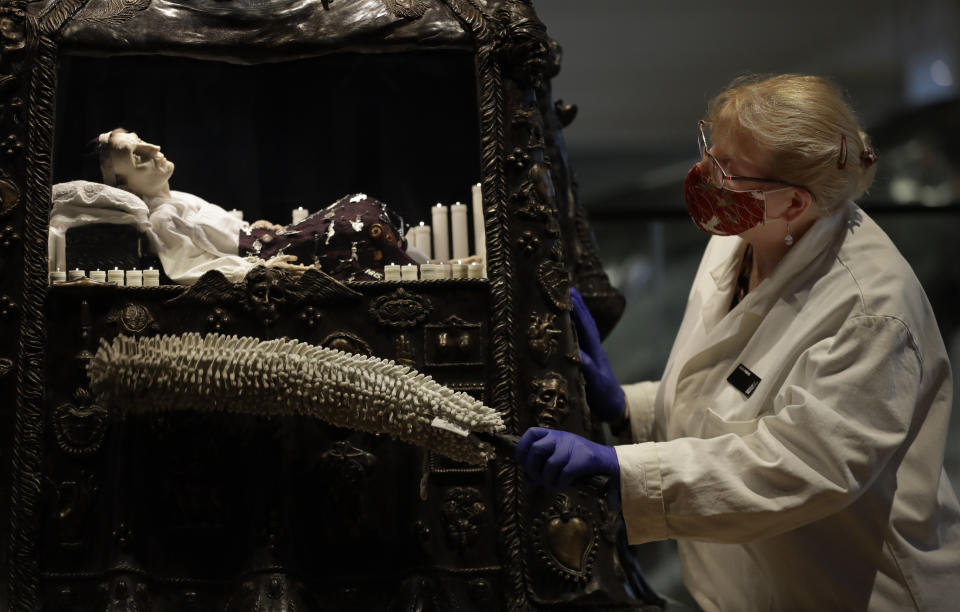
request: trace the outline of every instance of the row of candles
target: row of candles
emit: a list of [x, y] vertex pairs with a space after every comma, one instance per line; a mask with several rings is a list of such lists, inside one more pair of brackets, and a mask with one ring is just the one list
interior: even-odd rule
[[[431, 226], [422, 221], [407, 232], [406, 238], [410, 244], [429, 259], [443, 261], [452, 259], [461, 260], [470, 256], [469, 245], [468, 218], [469, 214], [467, 205], [458, 202], [448, 206], [439, 203], [431, 208]], [[485, 232], [483, 216], [481, 184], [471, 186], [472, 200], [471, 204], [476, 255], [485, 256]]]
[[159, 270], [152, 268], [142, 270], [135, 269], [123, 270], [116, 268], [109, 270], [91, 270], [88, 277], [86, 270], [78, 269], [63, 271], [58, 269], [49, 273], [49, 284], [78, 281], [87, 278], [92, 281], [98, 282], [111, 283], [121, 286], [160, 286]]
[[455, 263], [425, 263], [418, 266], [413, 264], [400, 265], [390, 264], [384, 266], [384, 280], [426, 280], [476, 278], [483, 278], [483, 266], [475, 261], [469, 264], [459, 261]]

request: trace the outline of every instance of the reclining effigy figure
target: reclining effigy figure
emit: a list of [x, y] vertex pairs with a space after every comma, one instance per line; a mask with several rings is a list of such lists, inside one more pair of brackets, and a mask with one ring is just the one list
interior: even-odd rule
[[248, 223], [221, 207], [193, 194], [171, 190], [169, 182], [175, 167], [156, 145], [144, 141], [135, 133], [118, 128], [98, 136], [97, 145], [103, 184], [78, 180], [54, 185], [51, 218], [51, 259], [63, 263], [64, 237], [68, 228], [91, 223], [114, 223], [132, 225], [144, 233], [162, 263], [166, 275], [177, 284], [194, 284], [206, 271], [217, 270], [233, 281], [240, 281], [251, 269], [268, 261], [312, 265], [341, 280], [381, 280], [384, 264], [422, 263], [423, 257], [408, 251], [402, 230], [403, 220], [383, 203], [360, 193], [348, 195], [294, 225], [280, 226], [265, 220]]

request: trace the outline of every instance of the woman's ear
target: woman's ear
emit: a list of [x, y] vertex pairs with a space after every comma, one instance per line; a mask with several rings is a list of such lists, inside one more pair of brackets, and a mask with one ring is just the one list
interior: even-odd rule
[[794, 189], [791, 194], [790, 201], [782, 216], [787, 222], [792, 222], [802, 215], [812, 207], [812, 195], [804, 189]]

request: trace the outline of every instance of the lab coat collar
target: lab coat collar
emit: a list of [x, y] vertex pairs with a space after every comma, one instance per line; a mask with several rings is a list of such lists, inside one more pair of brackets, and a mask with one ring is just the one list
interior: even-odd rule
[[[739, 315], [747, 312], [763, 317], [781, 295], [787, 284], [803, 276], [805, 271], [810, 269], [816, 260], [832, 256], [842, 240], [842, 229], [848, 225], [848, 219], [854, 218], [858, 208], [851, 201], [832, 214], [819, 218], [782, 259], [769, 277], [765, 279], [738, 304], [729, 314]], [[716, 239], [716, 255], [709, 270], [715, 285], [715, 292], [704, 304], [703, 321], [708, 332], [727, 315], [734, 286], [747, 242], [738, 237]]]

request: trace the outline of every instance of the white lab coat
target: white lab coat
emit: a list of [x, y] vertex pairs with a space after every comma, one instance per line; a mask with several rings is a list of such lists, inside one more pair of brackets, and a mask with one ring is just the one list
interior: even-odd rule
[[[952, 395], [950, 367], [931, 307], [913, 272], [883, 231], [852, 202], [838, 213], [817, 221], [762, 283], [731, 311], [729, 307], [745, 243], [736, 237], [710, 239], [689, 296], [685, 315], [661, 381], [624, 386], [635, 440], [653, 441], [615, 447], [621, 467], [621, 497], [629, 542], [634, 544], [666, 538], [677, 538], [687, 588], [704, 610], [960, 610], [960, 507], [942, 466]], [[750, 398], [725, 380], [740, 363], [761, 379]]]

